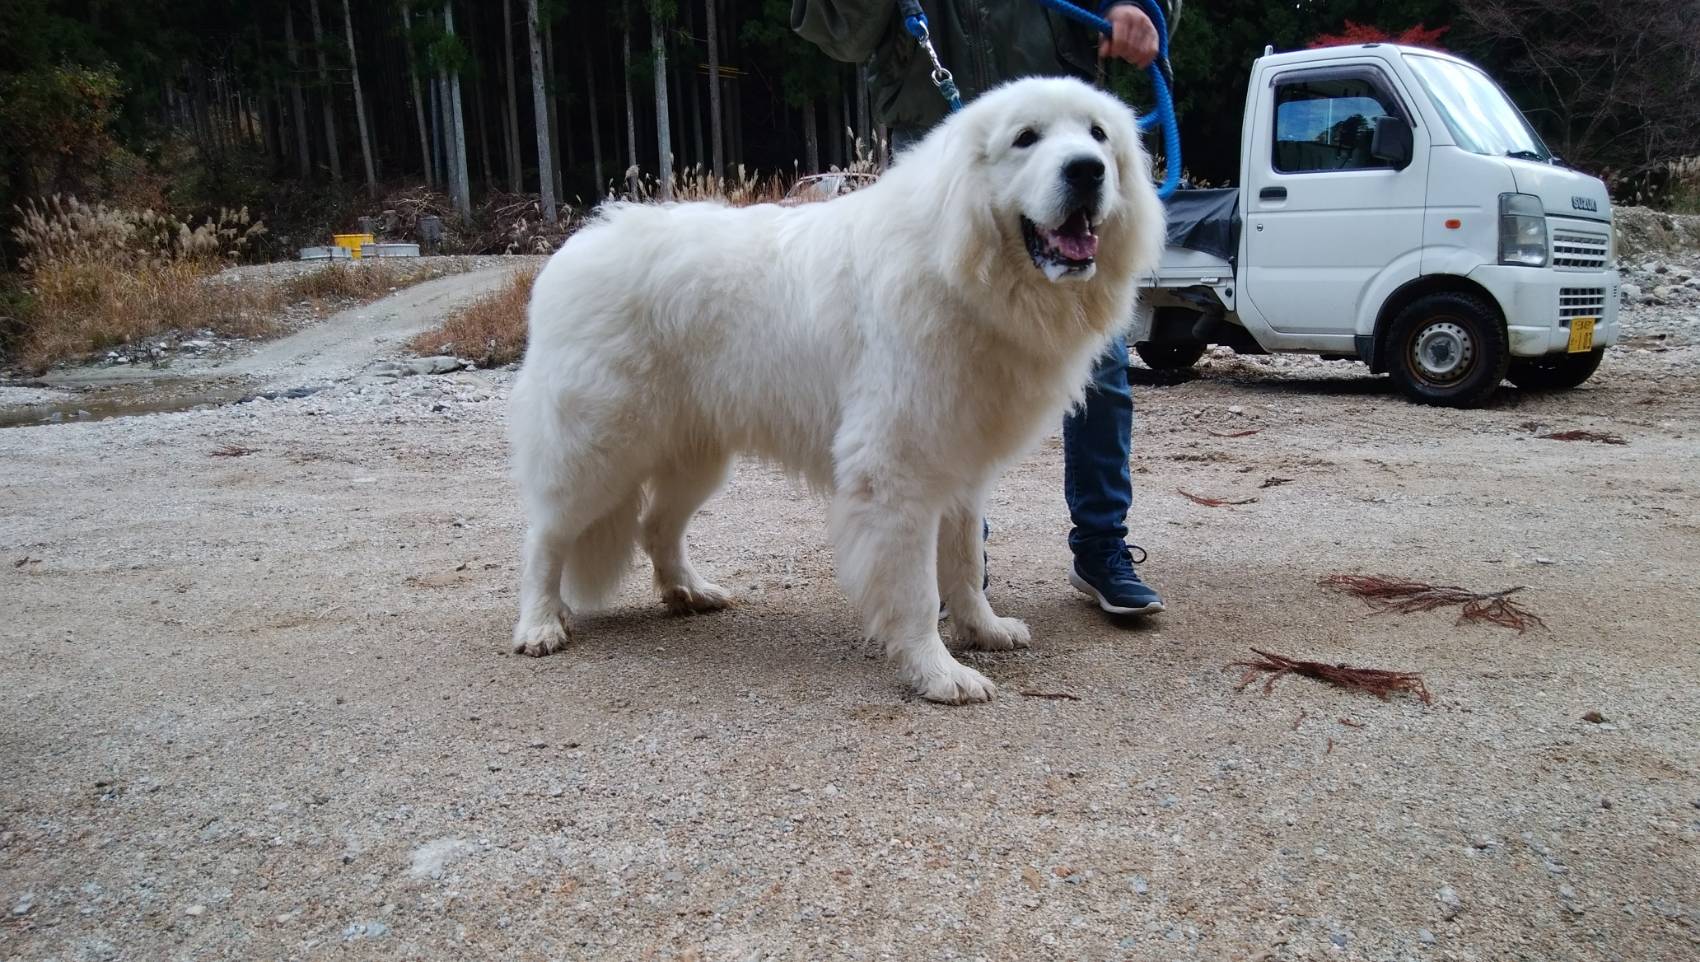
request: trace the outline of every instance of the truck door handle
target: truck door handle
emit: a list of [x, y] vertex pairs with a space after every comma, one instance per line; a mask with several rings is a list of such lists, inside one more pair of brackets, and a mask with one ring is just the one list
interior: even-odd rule
[[1287, 197], [1287, 191], [1286, 187], [1276, 186], [1274, 187], [1265, 187], [1260, 190], [1259, 196], [1260, 200], [1285, 200]]

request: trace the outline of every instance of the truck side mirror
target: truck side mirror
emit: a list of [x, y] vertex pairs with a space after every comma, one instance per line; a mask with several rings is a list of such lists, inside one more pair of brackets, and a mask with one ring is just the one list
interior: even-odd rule
[[1413, 135], [1410, 125], [1402, 118], [1391, 116], [1383, 116], [1376, 119], [1371, 143], [1370, 152], [1375, 159], [1386, 162], [1395, 169], [1402, 169], [1410, 163], [1413, 153]]

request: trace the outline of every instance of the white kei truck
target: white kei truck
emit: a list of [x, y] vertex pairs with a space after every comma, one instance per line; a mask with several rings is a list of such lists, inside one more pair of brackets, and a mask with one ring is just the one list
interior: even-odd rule
[[1254, 62], [1246, 102], [1237, 188], [1177, 191], [1169, 203], [1169, 243], [1157, 273], [1142, 279], [1142, 311], [1128, 340], [1151, 369], [1189, 368], [1212, 343], [1243, 353], [1299, 352], [1363, 361], [1417, 402], [1460, 407], [1479, 406], [1506, 379], [1527, 390], [1560, 390], [1577, 386], [1595, 372], [1605, 348], [1617, 342], [1619, 290], [1609, 196], [1601, 180], [1561, 165], [1499, 86], [1474, 64], [1444, 53], [1393, 44], [1367, 44], [1263, 55]]

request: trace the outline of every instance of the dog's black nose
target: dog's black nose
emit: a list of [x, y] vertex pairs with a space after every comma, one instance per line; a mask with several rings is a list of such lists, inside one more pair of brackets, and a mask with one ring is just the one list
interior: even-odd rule
[[1062, 170], [1067, 202], [1071, 208], [1092, 211], [1096, 211], [1101, 199], [1106, 165], [1099, 159], [1092, 157], [1077, 157], [1067, 162]]
[[1064, 178], [1071, 187], [1078, 189], [1096, 189], [1102, 184], [1105, 172], [1105, 164], [1096, 158], [1080, 157], [1069, 161], [1063, 168]]

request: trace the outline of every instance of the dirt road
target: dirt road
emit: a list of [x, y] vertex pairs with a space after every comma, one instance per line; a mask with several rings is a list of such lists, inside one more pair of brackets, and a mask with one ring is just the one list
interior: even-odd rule
[[[1136, 536], [1171, 610], [1142, 625], [1111, 624], [1068, 589], [1059, 450], [1054, 437], [999, 485], [992, 511], [992, 602], [1034, 626], [1032, 650], [970, 659], [1002, 686], [994, 704], [951, 710], [909, 699], [867, 646], [832, 578], [819, 504], [767, 470], [746, 466], [705, 512], [692, 541], [704, 569], [743, 598], [733, 611], [695, 619], [666, 616], [637, 570], [611, 609], [585, 618], [575, 647], [542, 661], [508, 656], [519, 520], [504, 467], [505, 372], [461, 373], [199, 411], [0, 432], [0, 958], [1037, 959], [1693, 960], [1700, 951], [1700, 399], [1700, 348], [1614, 351], [1597, 381], [1559, 398], [1504, 393], [1492, 409], [1464, 413], [1411, 407], [1350, 364], [1212, 358], [1193, 381], [1138, 386]], [[1329, 572], [1382, 572], [1492, 590], [1519, 585], [1545, 631], [1455, 625], [1453, 612], [1381, 616], [1316, 584]], [[1381, 701], [1298, 678], [1236, 690], [1251, 645], [1298, 657], [1422, 672], [1437, 702]], [[1566, 428], [1620, 434], [1623, 445], [1541, 439]], [[1176, 491], [1256, 502], [1205, 508]]]
[[539, 263], [539, 258], [485, 258], [499, 265], [443, 276], [408, 287], [378, 301], [346, 309], [286, 337], [259, 344], [254, 350], [204, 360], [187, 357], [166, 370], [137, 365], [72, 368], [55, 372], [43, 381], [47, 387], [69, 389], [133, 383], [139, 381], [241, 379], [264, 389], [276, 390], [352, 377], [380, 354], [399, 351], [408, 339], [434, 326], [444, 316], [496, 289], [521, 265]]

